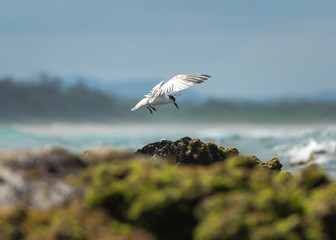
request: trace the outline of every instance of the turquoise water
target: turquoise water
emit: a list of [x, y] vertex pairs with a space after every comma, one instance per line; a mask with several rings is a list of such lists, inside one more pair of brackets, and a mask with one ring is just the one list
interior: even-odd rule
[[185, 136], [189, 136], [192, 138], [199, 138], [203, 141], [212, 141], [219, 145], [226, 147], [234, 146], [238, 148], [241, 153], [255, 155], [263, 161], [267, 161], [273, 157], [278, 157], [283, 164], [285, 170], [293, 170], [288, 163], [307, 160], [314, 151], [324, 150], [326, 154], [321, 154], [316, 157], [316, 163], [334, 175], [336, 175], [336, 125], [263, 125], [241, 124], [237, 125], [229, 124], [211, 124], [213, 125], [201, 124], [182, 125], [174, 124], [162, 125], [142, 124], [107, 124], [103, 125], [97, 124], [50, 124], [48, 125], [0, 125], [0, 151], [4, 151], [20, 149], [40, 149], [49, 145], [63, 147], [77, 153], [85, 150], [106, 147], [135, 150], [151, 142], [165, 139], [173, 141]]

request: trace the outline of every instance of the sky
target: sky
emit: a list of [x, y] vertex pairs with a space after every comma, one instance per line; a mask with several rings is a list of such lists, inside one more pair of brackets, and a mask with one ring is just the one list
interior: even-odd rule
[[0, 0], [0, 77], [9, 76], [21, 79], [28, 79], [43, 72], [58, 77], [82, 76], [103, 81], [123, 81], [134, 79], [141, 81], [148, 79], [167, 80], [180, 73], [203, 73], [211, 75], [211, 79], [202, 86], [194, 87], [197, 92], [227, 98], [280, 97], [294, 94], [301, 95], [308, 95], [324, 91], [336, 91], [336, 0], [210, 0], [206, 1], [190, 0], [171, 0], [167, 1], [147, 0], [138, 1], [92, 0], [29, 0]]

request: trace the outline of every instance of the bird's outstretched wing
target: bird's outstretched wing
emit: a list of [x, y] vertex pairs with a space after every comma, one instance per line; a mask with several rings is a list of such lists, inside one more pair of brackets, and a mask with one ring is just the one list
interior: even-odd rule
[[151, 98], [155, 97], [160, 90], [161, 87], [164, 83], [164, 81], [161, 81], [160, 83], [153, 87], [153, 88], [149, 94], [145, 95], [145, 97], [150, 98]]
[[[200, 74], [197, 73], [193, 74], [184, 74], [178, 75], [172, 78], [168, 81], [162, 85], [159, 86], [158, 89], [155, 89], [159, 84], [153, 88], [156, 90], [155, 95], [155, 96], [164, 94], [177, 96], [180, 95], [179, 91], [186, 89], [193, 85], [202, 83], [203, 82], [209, 78], [211, 78], [211, 76], [204, 74]], [[155, 93], [152, 90], [153, 94]], [[159, 83], [162, 84], [163, 82]]]

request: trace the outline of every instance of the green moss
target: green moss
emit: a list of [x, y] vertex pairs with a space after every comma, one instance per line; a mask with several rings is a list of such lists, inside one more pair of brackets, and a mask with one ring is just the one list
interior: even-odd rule
[[233, 155], [232, 157], [228, 158], [225, 162], [225, 166], [229, 168], [235, 168], [239, 167], [246, 168], [253, 168], [259, 165], [262, 162], [259, 160], [257, 160], [257, 158], [253, 156], [241, 156]]
[[[194, 209], [206, 198], [218, 192], [229, 192], [233, 190], [249, 188], [253, 170], [262, 162], [256, 156], [234, 156], [224, 161], [213, 164], [208, 167], [197, 166], [189, 167], [179, 167], [174, 165], [160, 164], [149, 161], [142, 162], [138, 161], [128, 162], [120, 161], [101, 165], [86, 171], [85, 180], [93, 183], [87, 190], [85, 200], [89, 207], [104, 207], [112, 216], [117, 217], [121, 222], [130, 220], [151, 232], [160, 239], [188, 239], [192, 237], [192, 230], [197, 224], [197, 218], [192, 214]], [[210, 143], [205, 144], [196, 139], [189, 149], [197, 149], [212, 155], [220, 150]], [[264, 184], [267, 185], [272, 177], [268, 169], [258, 171], [267, 173], [266, 175], [256, 174], [267, 179]], [[263, 200], [259, 197], [260, 205], [268, 206], [269, 198]], [[176, 223], [174, 231], [166, 227], [170, 223]], [[230, 148], [235, 154], [239, 154], [234, 148]], [[272, 189], [266, 190], [272, 194]], [[260, 194], [266, 197], [268, 194]], [[89, 176], [93, 177], [91, 181]]]
[[[336, 218], [336, 185], [332, 184], [321, 188], [314, 190], [309, 201], [309, 205], [307, 201], [306, 209], [307, 213], [311, 221], [315, 223], [314, 230], [315, 234], [319, 232], [323, 232], [328, 236], [336, 236], [336, 230], [335, 226]], [[329, 239], [335, 239], [334, 238]]]
[[326, 174], [323, 170], [319, 168], [315, 165], [310, 165], [302, 169], [295, 177], [296, 183], [301, 187], [310, 189], [314, 188], [330, 183], [330, 181]]
[[50, 231], [52, 235], [54, 235], [56, 239], [80, 240], [85, 240], [84, 231], [80, 224], [79, 219], [75, 219], [74, 216], [68, 215], [63, 215], [55, 217], [53, 221], [51, 223], [51, 229]]
[[[1, 239], [18, 240], [24, 239], [31, 240], [47, 239], [52, 240], [79, 240], [83, 239], [90, 240], [100, 240], [113, 239], [126, 240], [130, 239], [153, 240], [153, 237], [145, 231], [130, 224], [122, 223], [108, 215], [99, 209], [87, 209], [76, 202], [74, 205], [66, 206], [47, 210], [23, 209], [25, 217], [20, 218], [19, 223], [17, 215], [22, 215], [17, 208], [5, 209], [0, 212], [0, 227]], [[12, 214], [17, 216], [12, 216]]]
[[239, 151], [235, 148], [224, 149], [223, 147], [219, 147], [215, 144], [211, 142], [205, 143], [201, 141], [198, 139], [192, 139], [189, 143], [187, 152], [185, 154], [190, 163], [196, 163], [204, 165], [208, 165], [215, 162], [220, 161], [224, 161], [227, 157], [239, 155]]
[[201, 164], [206, 165], [210, 164], [212, 161], [212, 157], [208, 148], [207, 145], [198, 139], [192, 139], [189, 143], [188, 149], [186, 153], [185, 153], [188, 160], [188, 162], [193, 163]]
[[110, 225], [111, 229], [115, 232], [119, 234], [124, 235], [130, 234], [132, 230], [130, 226], [128, 224], [124, 224], [116, 220], [112, 220], [109, 225]]
[[19, 240], [23, 238], [23, 235], [21, 231], [16, 227], [11, 224], [1, 221], [0, 222], [0, 228], [1, 238], [4, 239], [15, 240]]
[[39, 210], [24, 207], [1, 209], [0, 214], [0, 230], [2, 239], [32, 240], [45, 239], [53, 240], [60, 239], [86, 240], [127, 239], [200, 239], [204, 240], [235, 239], [324, 240], [336, 239], [336, 231], [334, 226], [336, 221], [336, 184], [328, 178], [324, 171], [313, 165], [303, 169], [292, 175], [286, 172], [282, 172], [279, 160], [274, 158], [265, 164], [255, 156], [240, 156], [238, 149], [218, 147], [212, 143], [204, 143], [195, 138], [189, 146], [189, 155], [202, 162], [211, 163], [206, 166], [194, 164], [190, 165], [178, 166], [161, 161], [155, 161], [134, 156], [128, 159], [111, 157], [101, 160], [96, 155], [87, 168], [81, 172], [79, 185], [84, 191], [84, 196], [76, 201], [71, 201], [69, 205]]
[[279, 160], [278, 158], [272, 158], [272, 159], [266, 162], [266, 164], [268, 167], [269, 168], [275, 170], [281, 170], [282, 166], [282, 165]]
[[227, 158], [237, 156], [239, 155], [239, 150], [236, 148], [234, 147], [230, 147], [225, 149], [225, 153]]

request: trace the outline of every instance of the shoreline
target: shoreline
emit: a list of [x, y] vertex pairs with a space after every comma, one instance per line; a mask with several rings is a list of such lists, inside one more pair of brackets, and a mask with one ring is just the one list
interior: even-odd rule
[[225, 130], [242, 130], [261, 129], [269, 130], [275, 127], [281, 130], [298, 130], [315, 129], [331, 127], [336, 127], [336, 123], [332, 124], [323, 124], [319, 123], [313, 124], [280, 123], [270, 123], [266, 124], [258, 123], [180, 123], [182, 124], [174, 123], [101, 123], [59, 123], [31, 124], [7, 124], [3, 125], [13, 127], [24, 132], [36, 134], [46, 134], [44, 133], [59, 135], [64, 135], [80, 134], [84, 133], [88, 134], [99, 133], [97, 134], [125, 133], [125, 131], [135, 133], [141, 133], [146, 132], [149, 128], [152, 132], [159, 133], [157, 132], [167, 133], [171, 132], [171, 128], [176, 131], [178, 130], [182, 132], [199, 130], [203, 129], [218, 130], [218, 129]]

